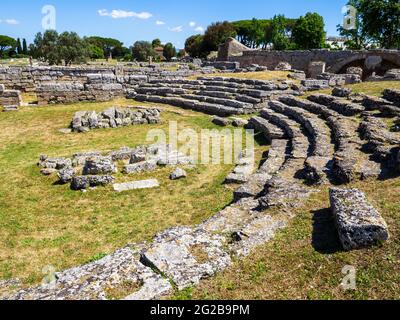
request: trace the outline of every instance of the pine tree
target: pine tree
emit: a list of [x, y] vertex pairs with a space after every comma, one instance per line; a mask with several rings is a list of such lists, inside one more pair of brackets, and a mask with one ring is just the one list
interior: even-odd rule
[[22, 48], [20, 38], [18, 38], [17, 41], [17, 49], [16, 47], [17, 54], [22, 54]]
[[23, 40], [22, 48], [22, 52], [25, 56], [26, 54], [27, 56], [28, 52], [27, 42], [25, 38]]

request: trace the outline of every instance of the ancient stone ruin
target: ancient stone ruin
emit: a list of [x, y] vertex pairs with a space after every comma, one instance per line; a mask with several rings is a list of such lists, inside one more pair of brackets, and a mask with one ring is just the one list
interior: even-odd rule
[[[135, 148], [123, 147], [121, 149], [104, 153], [97, 151], [84, 152], [75, 154], [70, 158], [51, 158], [45, 155], [40, 156], [38, 164], [40, 171], [43, 175], [50, 175], [57, 174], [60, 184], [70, 184], [72, 190], [86, 190], [100, 186], [106, 186], [115, 182], [113, 174], [117, 173], [119, 169], [117, 163], [122, 161], [124, 164], [120, 172], [127, 175], [132, 175], [144, 172], [151, 172], [156, 170], [160, 166], [194, 165], [194, 160], [174, 149], [169, 145], [152, 145], [150, 146], [140, 146]], [[131, 190], [149, 187], [145, 184], [136, 182], [129, 185], [114, 185], [115, 191], [121, 191], [122, 189]]]
[[[190, 287], [230, 266], [235, 259], [248, 256], [256, 247], [269, 241], [280, 229], [285, 228], [293, 217], [293, 209], [301, 205], [321, 186], [336, 186], [330, 190], [331, 211], [337, 226], [337, 233], [344, 250], [354, 250], [382, 243], [390, 238], [387, 223], [362, 192], [342, 186], [354, 181], [381, 179], [400, 175], [400, 133], [392, 129], [399, 124], [400, 110], [400, 91], [388, 89], [379, 98], [353, 92], [340, 86], [346, 83], [358, 82], [362, 77], [360, 70], [352, 69], [345, 74], [326, 73], [321, 62], [312, 64], [317, 79], [306, 79], [306, 71], [292, 70], [291, 75], [302, 82], [249, 80], [224, 77], [198, 77], [195, 81], [183, 77], [183, 72], [166, 75], [158, 70], [148, 70], [142, 74], [106, 70], [95, 74], [93, 70], [58, 71], [46, 69], [48, 79], [36, 69], [20, 69], [17, 76], [19, 85], [36, 90], [40, 104], [85, 101], [101, 101], [123, 96], [140, 101], [165, 104], [214, 115], [213, 123], [224, 126], [244, 126], [261, 134], [270, 145], [265, 161], [255, 164], [247, 151], [241, 154], [226, 181], [233, 190], [234, 202], [198, 225], [173, 228], [157, 234], [151, 242], [133, 244], [118, 250], [100, 260], [57, 273], [57, 281], [51, 286], [19, 287], [17, 279], [0, 284], [11, 289], [5, 299], [107, 299], [107, 288], [121, 286], [127, 279], [135, 286], [127, 299], [157, 299], [172, 293], [174, 288], [183, 289]], [[71, 189], [87, 191], [100, 186], [111, 186], [115, 192], [133, 192], [138, 189], [157, 188], [161, 182], [152, 178], [127, 182], [117, 182], [116, 171], [130, 176], [145, 172], [151, 174], [161, 166], [171, 166], [170, 184], [186, 177], [187, 173], [180, 166], [195, 165], [192, 159], [167, 145], [150, 145], [104, 152], [95, 151], [78, 153], [70, 157], [40, 157], [39, 166], [43, 175], [57, 175], [60, 184], [69, 184]], [[82, 132], [93, 129], [160, 122], [160, 111], [155, 109], [111, 108], [100, 113], [85, 111], [76, 113], [71, 126], [75, 131]], [[300, 97], [305, 91], [327, 88], [335, 87], [332, 94], [316, 94]], [[278, 69], [292, 69], [283, 58]], [[247, 52], [242, 59], [257, 56], [252, 52]], [[248, 115], [249, 120], [244, 120], [234, 115]], [[0, 78], [8, 88], [11, 81]], [[67, 74], [67, 81], [61, 81]]]
[[153, 124], [157, 124], [161, 122], [160, 114], [160, 110], [155, 108], [137, 107], [120, 108], [118, 107], [112, 107], [99, 113], [92, 111], [80, 111], [76, 112], [72, 120], [71, 125], [72, 130], [78, 132], [86, 132], [93, 129], [108, 128], [113, 128], [132, 125]]

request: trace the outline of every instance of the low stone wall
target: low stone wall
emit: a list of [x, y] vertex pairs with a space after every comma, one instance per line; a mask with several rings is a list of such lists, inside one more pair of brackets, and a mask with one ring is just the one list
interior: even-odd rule
[[107, 101], [117, 97], [125, 96], [136, 89], [140, 84], [148, 82], [152, 79], [172, 79], [186, 77], [206, 73], [215, 72], [215, 69], [211, 67], [197, 70], [190, 70], [188, 65], [183, 64], [176, 70], [167, 70], [158, 65], [140, 66], [94, 67], [90, 66], [74, 67], [12, 67], [0, 68], [0, 83], [4, 84], [5, 89], [14, 90], [20, 90], [23, 92], [37, 92], [38, 104], [43, 105], [55, 103], [72, 103], [82, 101]]
[[0, 105], [3, 106], [11, 106], [9, 105], [16, 106], [20, 106], [21, 102], [21, 95], [20, 91], [16, 90], [6, 90], [4, 85], [0, 83]]
[[75, 113], [71, 123], [71, 127], [73, 131], [84, 132], [94, 129], [107, 128], [114, 128], [122, 126], [149, 124], [156, 124], [161, 121], [160, 114], [160, 110], [154, 108], [136, 107], [121, 108], [117, 107], [112, 107], [100, 113], [96, 113], [95, 111], [79, 111]]

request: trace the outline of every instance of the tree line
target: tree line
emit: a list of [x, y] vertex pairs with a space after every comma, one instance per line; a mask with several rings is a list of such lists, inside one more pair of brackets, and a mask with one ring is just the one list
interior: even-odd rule
[[[296, 19], [291, 19], [281, 15], [275, 15], [272, 19], [262, 20], [255, 19], [230, 22], [216, 22], [209, 26], [203, 35], [199, 34], [189, 37], [185, 43], [185, 49], [191, 56], [204, 58], [214, 51], [230, 37], [235, 38], [243, 44], [254, 49], [259, 48], [277, 50], [297, 50], [331, 48], [326, 42], [325, 24], [323, 17], [316, 13], [310, 12]], [[339, 32], [346, 40], [345, 45], [350, 49], [384, 48], [389, 49], [400, 49], [400, 0], [349, 0], [347, 4], [355, 8], [355, 12], [350, 12], [354, 17], [348, 16], [349, 20], [355, 19], [355, 28], [351, 29], [345, 28], [342, 24], [337, 26]]]
[[155, 61], [159, 61], [163, 59], [170, 61], [179, 54], [171, 42], [163, 45], [158, 38], [151, 42], [143, 41], [137, 41], [130, 48], [126, 47], [117, 39], [94, 36], [81, 38], [76, 32], [67, 32], [59, 33], [54, 30], [49, 30], [43, 33], [37, 33], [33, 42], [28, 46], [24, 38], [21, 44], [20, 38], [16, 40], [7, 36], [0, 35], [0, 58], [19, 57], [31, 57], [48, 62], [51, 65], [57, 65], [62, 64], [69, 65], [73, 63], [82, 63], [89, 60], [106, 59], [114, 59], [126, 61], [147, 61], [151, 58]]
[[218, 50], [219, 45], [223, 43], [229, 38], [235, 38], [243, 44], [253, 49], [258, 48], [266, 49], [269, 48], [276, 50], [286, 50], [317, 49], [326, 47], [325, 41], [326, 35], [324, 30], [325, 26], [323, 17], [316, 13], [309, 13], [297, 19], [290, 19], [282, 15], [275, 15], [272, 19], [266, 20], [260, 20], [256, 19], [231, 22], [217, 22], [210, 25], [206, 30], [204, 35], [194, 35], [187, 39], [185, 43], [185, 49], [191, 56], [205, 58], [210, 52]]

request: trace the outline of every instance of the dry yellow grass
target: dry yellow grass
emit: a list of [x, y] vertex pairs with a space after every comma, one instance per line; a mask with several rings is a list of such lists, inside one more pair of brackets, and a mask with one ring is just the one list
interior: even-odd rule
[[[283, 71], [268, 71], [264, 72], [256, 72], [234, 73], [218, 73], [202, 75], [202, 76], [207, 77], [227, 77], [243, 79], [269, 80], [288, 80], [288, 76], [289, 72]], [[194, 77], [190, 77], [190, 79], [195, 79], [198, 77], [196, 76], [192, 76]]]

